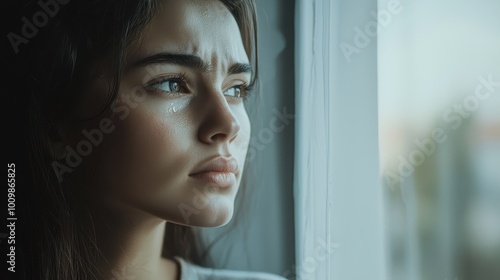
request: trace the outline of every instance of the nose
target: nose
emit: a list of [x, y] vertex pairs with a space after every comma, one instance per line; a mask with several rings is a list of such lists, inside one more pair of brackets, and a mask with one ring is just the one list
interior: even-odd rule
[[220, 91], [205, 95], [205, 99], [201, 101], [203, 109], [199, 111], [204, 112], [202, 121], [198, 131], [198, 137], [201, 142], [208, 144], [212, 144], [220, 142], [227, 142], [231, 143], [236, 137], [240, 129], [240, 124], [233, 112], [224, 95]]

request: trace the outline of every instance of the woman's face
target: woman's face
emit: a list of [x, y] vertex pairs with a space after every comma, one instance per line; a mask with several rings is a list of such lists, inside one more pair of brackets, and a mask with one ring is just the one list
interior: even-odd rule
[[[240, 183], [250, 136], [250, 124], [242, 99], [245, 94], [245, 86], [251, 82], [251, 69], [236, 21], [224, 5], [218, 1], [201, 1], [167, 0], [161, 2], [155, 15], [142, 31], [139, 39], [129, 47], [125, 73], [120, 85], [120, 96], [113, 106], [112, 123], [99, 119], [86, 126], [87, 131], [103, 128], [103, 139], [85, 159], [82, 169], [93, 194], [107, 203], [127, 209], [138, 209], [172, 222], [197, 226], [219, 226], [227, 223], [232, 216], [235, 196]], [[105, 100], [105, 83], [96, 82], [77, 112], [83, 115], [92, 114]], [[204, 173], [194, 176], [196, 172], [211, 169], [204, 164], [219, 157], [227, 159], [232, 172]]]

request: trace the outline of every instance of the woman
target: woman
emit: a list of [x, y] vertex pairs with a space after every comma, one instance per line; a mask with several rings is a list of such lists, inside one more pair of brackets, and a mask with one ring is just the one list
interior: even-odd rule
[[32, 220], [33, 240], [29, 252], [23, 256], [23, 263], [34, 269], [24, 272], [29, 279], [283, 279], [269, 274], [237, 272], [206, 269], [194, 264], [201, 261], [192, 227], [217, 227], [228, 223], [233, 214], [234, 202], [242, 177], [250, 135], [250, 124], [243, 102], [249, 95], [257, 77], [255, 5], [249, 0], [190, 0], [82, 1], [53, 1], [45, 11], [52, 11], [53, 16], [30, 42], [17, 45], [19, 52], [13, 78], [20, 85], [13, 90], [25, 96], [27, 104], [28, 154], [33, 170], [33, 190], [29, 190], [32, 204], [25, 220]]

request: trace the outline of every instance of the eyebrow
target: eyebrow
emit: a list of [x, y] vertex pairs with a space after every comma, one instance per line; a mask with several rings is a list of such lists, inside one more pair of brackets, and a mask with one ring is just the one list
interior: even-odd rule
[[229, 67], [228, 72], [227, 74], [230, 75], [242, 73], [253, 73], [252, 67], [250, 64], [246, 63], [236, 63]]
[[[130, 68], [135, 68], [147, 65], [154, 64], [173, 64], [186, 67], [206, 73], [211, 71], [212, 67], [211, 65], [204, 61], [198, 56], [189, 54], [160, 53], [140, 59], [132, 64]], [[251, 65], [247, 63], [242, 63], [238, 62], [231, 65], [228, 70], [228, 75], [238, 74], [243, 73], [249, 73], [253, 74], [253, 69]]]

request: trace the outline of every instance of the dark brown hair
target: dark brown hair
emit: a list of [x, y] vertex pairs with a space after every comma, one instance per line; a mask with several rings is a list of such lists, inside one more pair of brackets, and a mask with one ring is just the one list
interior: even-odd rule
[[[26, 229], [33, 233], [30, 242], [26, 242], [21, 252], [24, 279], [44, 279], [57, 280], [80, 279], [99, 279], [94, 261], [100, 249], [93, 245], [95, 238], [93, 230], [84, 226], [80, 219], [90, 219], [84, 207], [80, 205], [73, 188], [69, 187], [71, 180], [59, 181], [51, 166], [55, 154], [49, 147], [51, 142], [58, 140], [57, 123], [67, 120], [80, 94], [84, 94], [84, 86], [97, 77], [100, 67], [99, 61], [105, 61], [113, 76], [109, 91], [109, 101], [99, 114], [104, 114], [117, 96], [125, 59], [125, 49], [135, 40], [156, 11], [157, 0], [73, 0], [60, 8], [58, 12], [28, 44], [19, 46], [19, 53], [12, 58], [13, 68], [9, 77], [16, 86], [11, 91], [16, 97], [19, 116], [23, 115], [26, 139], [22, 143], [31, 171], [29, 175], [30, 185], [25, 191], [26, 206], [22, 217], [27, 222]], [[256, 13], [253, 0], [219, 0], [227, 7], [237, 21], [248, 57], [255, 70], [253, 81], [257, 79], [257, 47]], [[206, 255], [197, 251], [193, 244], [195, 237], [190, 227], [167, 223], [166, 233], [173, 242], [165, 245], [168, 252], [201, 264]]]

